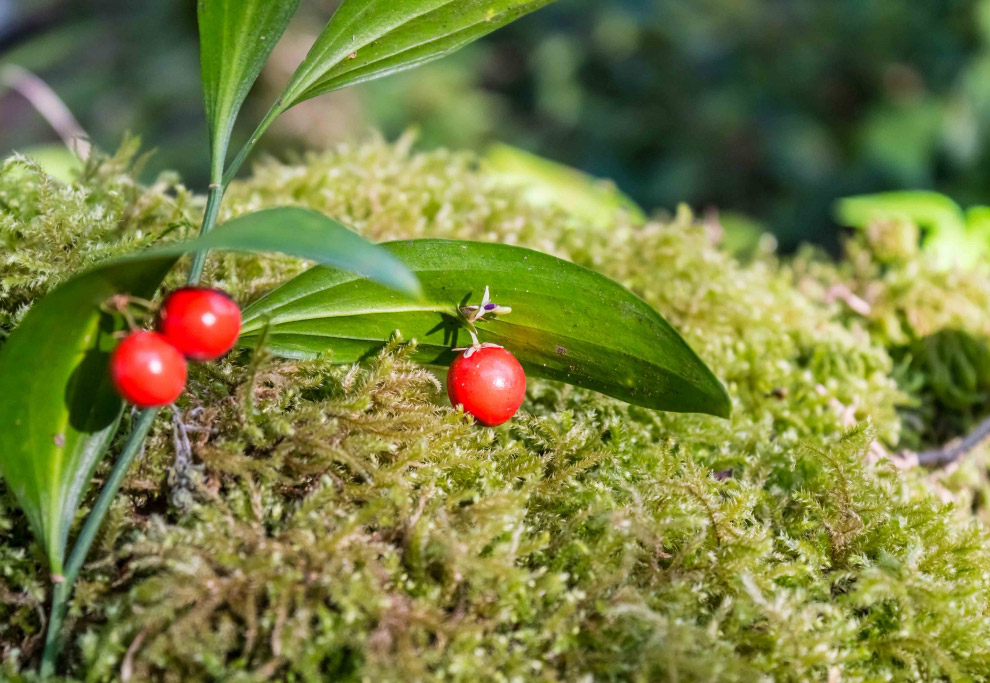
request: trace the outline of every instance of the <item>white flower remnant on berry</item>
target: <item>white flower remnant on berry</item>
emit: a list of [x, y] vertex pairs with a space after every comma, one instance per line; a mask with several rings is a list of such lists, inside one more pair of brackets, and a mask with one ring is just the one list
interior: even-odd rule
[[503, 348], [498, 345], [490, 343], [480, 343], [477, 336], [477, 330], [474, 323], [480, 321], [484, 321], [487, 315], [496, 316], [511, 313], [511, 307], [500, 306], [491, 301], [490, 288], [486, 286], [480, 306], [469, 305], [459, 307], [459, 311], [467, 323], [467, 328], [472, 340], [472, 346], [453, 349], [457, 351], [465, 351], [465, 357], [469, 357], [481, 348]]

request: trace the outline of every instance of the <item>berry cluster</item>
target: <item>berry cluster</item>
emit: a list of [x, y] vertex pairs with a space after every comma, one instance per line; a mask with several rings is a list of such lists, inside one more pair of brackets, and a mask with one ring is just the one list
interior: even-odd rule
[[161, 407], [173, 403], [181, 394], [185, 386], [187, 375], [186, 359], [197, 361], [208, 361], [217, 359], [232, 349], [240, 332], [241, 313], [236, 303], [222, 291], [197, 287], [188, 287], [176, 291], [167, 298], [160, 309], [157, 332], [142, 330], [132, 332], [115, 348], [110, 361], [110, 373], [114, 386], [123, 399], [140, 408]]
[[[120, 396], [138, 408], [155, 408], [171, 404], [182, 394], [187, 378], [187, 360], [210, 361], [221, 357], [235, 345], [241, 326], [241, 313], [235, 302], [222, 291], [197, 287], [188, 287], [176, 291], [167, 297], [160, 310], [157, 331], [137, 330], [130, 333], [113, 352], [110, 362], [110, 372], [113, 383]], [[468, 306], [461, 308], [474, 342], [450, 366], [447, 379], [448, 395], [453, 406], [459, 406], [484, 426], [498, 426], [512, 418], [521, 406], [526, 394], [526, 374], [515, 357], [501, 346], [478, 341], [474, 323], [488, 316], [509, 313], [511, 309], [491, 304], [487, 287], [481, 306]]]

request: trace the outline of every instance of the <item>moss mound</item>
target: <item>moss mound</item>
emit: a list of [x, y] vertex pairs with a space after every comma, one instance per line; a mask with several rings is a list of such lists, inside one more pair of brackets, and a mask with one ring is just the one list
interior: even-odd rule
[[[633, 289], [677, 326], [728, 387], [735, 405], [732, 420], [655, 413], [554, 383], [534, 382], [520, 417], [497, 431], [476, 427], [447, 407], [436, 374], [407, 362], [413, 340], [394, 339], [374, 362], [358, 367], [278, 361], [262, 353], [196, 369], [181, 407], [193, 458], [175, 457], [185, 446], [164, 413], [83, 574], [73, 605], [64, 668], [78, 680], [720, 680], [974, 680], [990, 676], [990, 540], [979, 518], [982, 452], [955, 473], [931, 475], [890, 451], [929, 438], [911, 419], [925, 401], [924, 384], [904, 380], [905, 350], [915, 338], [954, 326], [976, 335], [990, 333], [985, 270], [945, 277], [914, 252], [892, 261], [869, 234], [852, 243], [848, 259], [837, 265], [808, 252], [786, 262], [761, 252], [743, 264], [719, 248], [713, 227], [684, 212], [646, 225], [619, 214], [608, 232], [589, 229], [563, 209], [533, 206], [484, 171], [470, 154], [412, 153], [408, 143], [373, 140], [285, 164], [266, 162], [228, 193], [226, 216], [276, 205], [307, 205], [341, 220], [375, 240], [428, 236], [504, 241], [537, 248], [600, 270]], [[33, 299], [79, 268], [115, 253], [187, 233], [201, 204], [168, 177], [146, 189], [133, 184], [126, 153], [92, 164], [78, 184], [61, 187], [28, 161], [13, 158], [0, 168], [0, 328], [10, 330]], [[6, 676], [30, 678], [40, 642], [48, 581], [23, 519], [8, 498], [0, 498], [0, 640]], [[305, 266], [291, 259], [224, 256], [211, 259], [207, 278], [247, 302]]]

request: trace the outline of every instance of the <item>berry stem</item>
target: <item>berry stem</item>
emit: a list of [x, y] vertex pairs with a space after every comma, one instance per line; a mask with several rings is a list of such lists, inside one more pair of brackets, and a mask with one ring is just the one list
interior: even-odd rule
[[140, 329], [132, 313], [127, 309], [125, 308], [120, 310], [121, 315], [123, 316], [130, 332], [133, 332]]
[[121, 453], [101, 491], [74, 544], [63, 572], [63, 580], [55, 584], [45, 646], [40, 673], [43, 679], [53, 675], [61, 644], [59, 637], [62, 623], [67, 612], [73, 586], [105, 516], [114, 500], [133, 461], [139, 452], [157, 414], [157, 408], [141, 412]]

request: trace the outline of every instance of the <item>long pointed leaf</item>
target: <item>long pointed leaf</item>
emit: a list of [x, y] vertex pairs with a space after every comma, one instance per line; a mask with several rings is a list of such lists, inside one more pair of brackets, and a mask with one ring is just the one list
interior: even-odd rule
[[221, 176], [233, 125], [244, 100], [272, 51], [298, 7], [300, 0], [198, 0], [198, 10], [201, 50], [201, 66], [215, 180]]
[[283, 109], [329, 91], [414, 67], [444, 56], [530, 12], [549, 4], [551, 0], [384, 0], [344, 0], [294, 75], [283, 96]]
[[99, 308], [111, 296], [123, 293], [150, 299], [175, 261], [186, 252], [210, 249], [253, 251], [277, 251], [342, 267], [351, 266], [364, 275], [413, 295], [419, 292], [415, 276], [389, 252], [367, 242], [334, 221], [310, 210], [290, 208], [268, 210], [234, 219], [198, 240], [163, 247], [94, 269], [59, 286], [34, 306], [0, 349], [0, 471], [43, 545], [54, 573], [61, 571], [71, 523], [92, 474], [114, 433], [123, 406], [107, 379], [107, 360], [113, 345], [114, 320]]
[[496, 303], [513, 308], [511, 313], [490, 322], [478, 322], [479, 340], [506, 346], [521, 362], [528, 374], [586, 387], [637, 405], [663, 410], [728, 415], [731, 405], [724, 387], [671, 326], [645, 302], [620, 285], [595, 272], [539, 252], [507, 245], [427, 239], [382, 244], [416, 273], [425, 291], [419, 302], [401, 298], [379, 286], [346, 273], [322, 267], [309, 270], [245, 309], [242, 343], [251, 347], [265, 330], [266, 348], [281, 356], [305, 358], [329, 353], [338, 362], [351, 362], [377, 352], [395, 330], [418, 342], [417, 361], [447, 366], [457, 354], [452, 349], [470, 344], [470, 338], [459, 319], [458, 306], [478, 303], [487, 285]]

